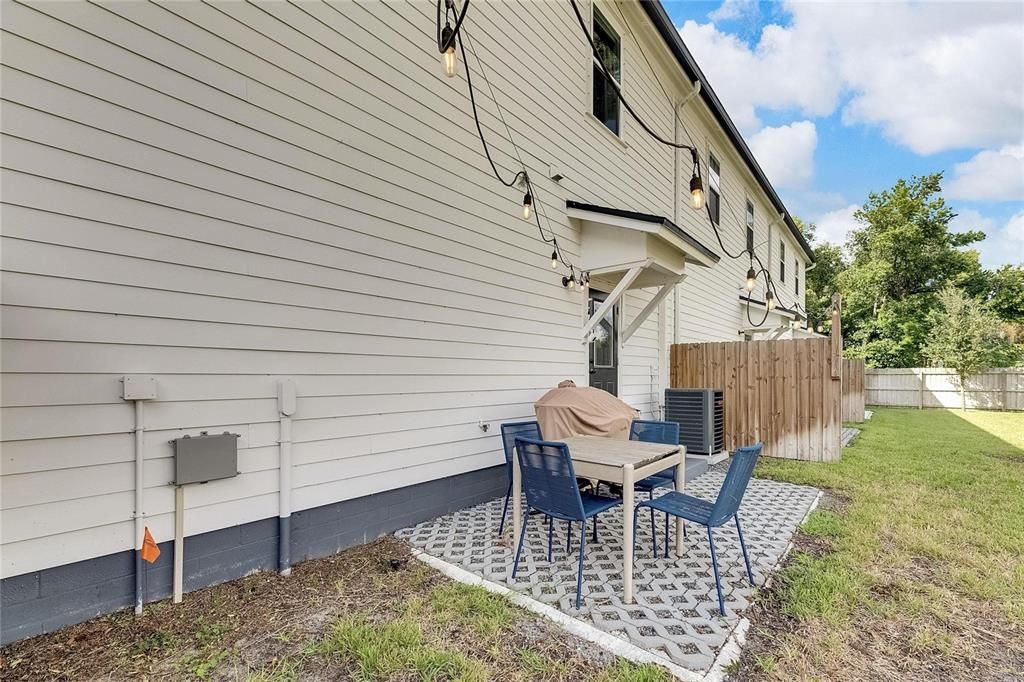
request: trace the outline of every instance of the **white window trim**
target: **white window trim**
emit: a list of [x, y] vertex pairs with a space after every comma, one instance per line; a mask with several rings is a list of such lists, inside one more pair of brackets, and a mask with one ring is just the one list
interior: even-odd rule
[[[587, 65], [588, 72], [588, 96], [585, 109], [587, 119], [594, 123], [611, 138], [625, 147], [624, 134], [626, 126], [626, 118], [624, 108], [619, 101], [619, 120], [618, 133], [612, 132], [593, 112], [594, 83], [593, 70], [598, 61], [592, 50], [589, 54], [590, 58]], [[589, 28], [593, 38], [594, 14], [595, 8], [599, 11], [602, 17], [618, 35], [619, 41], [619, 53], [620, 74], [617, 83], [621, 91], [626, 77], [625, 43], [623, 39], [625, 33], [620, 23], [607, 11], [597, 7], [598, 3], [594, 0], [590, 3]]]
[[[707, 147], [707, 158], [708, 180], [709, 189], [713, 187], [717, 191], [718, 197], [718, 222], [716, 223], [720, 228], [722, 221], [722, 209], [723, 197], [721, 176], [722, 166], [722, 158], [709, 143]], [[714, 179], [712, 175], [711, 160], [713, 156], [718, 163], [719, 169], [717, 183], [713, 182]], [[745, 243], [745, 235], [744, 237], [744, 245]]]

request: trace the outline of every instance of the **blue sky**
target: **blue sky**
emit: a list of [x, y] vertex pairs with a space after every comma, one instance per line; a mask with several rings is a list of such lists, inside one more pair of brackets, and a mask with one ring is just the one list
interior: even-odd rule
[[1024, 263], [1024, 3], [889, 2], [881, 3], [709, 1], [662, 0], [681, 34], [793, 215], [818, 223], [822, 237], [839, 243], [855, 224], [851, 214], [870, 192], [889, 188], [898, 178], [944, 170], [944, 196], [958, 214], [953, 229], [981, 229], [989, 236], [978, 247], [985, 266]]

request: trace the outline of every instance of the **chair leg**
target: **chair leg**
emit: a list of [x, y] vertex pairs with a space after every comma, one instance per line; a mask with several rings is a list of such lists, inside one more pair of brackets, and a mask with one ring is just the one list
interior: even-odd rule
[[638, 516], [639, 506], [634, 509], [633, 522], [633, 552], [630, 558], [631, 562], [635, 561], [635, 557], [637, 549], [637, 544], [636, 540], [638, 527]]
[[[657, 558], [658, 552], [656, 538], [655, 517], [654, 508], [650, 507], [650, 515], [652, 534], [652, 548], [654, 557]], [[649, 500], [653, 501], [653, 495], [654, 489], [652, 488], [649, 492]]]
[[549, 563], [553, 561], [552, 547], [553, 535], [553, 517], [548, 516], [548, 561]]
[[756, 585], [754, 579], [752, 572], [747, 549], [743, 537], [739, 518], [737, 513], [734, 518], [740, 543], [742, 549], [749, 581], [752, 586]]
[[717, 559], [714, 541], [713, 541], [712, 527], [707, 528], [714, 574], [721, 616], [726, 616], [720, 580], [719, 571], [717, 564]]
[[593, 519], [593, 542], [597, 544], [598, 538], [598, 524], [597, 515]]
[[499, 536], [503, 535], [504, 526], [509, 505], [512, 489], [512, 483], [510, 480], [508, 487], [506, 495], [500, 524], [499, 529]]
[[[669, 557], [669, 537], [670, 519], [670, 515], [666, 511], [665, 518], [665, 554], [664, 556], [667, 560]], [[678, 553], [678, 547], [677, 550]]]
[[567, 537], [566, 552], [568, 553], [571, 547], [572, 529], [572, 522], [568, 520], [567, 525]]
[[522, 527], [513, 566], [512, 578], [515, 578], [525, 538], [529, 516], [529, 510], [527, 509], [523, 515]]
[[581, 523], [581, 543], [577, 577], [576, 604], [576, 609], [580, 609], [580, 600], [582, 580], [582, 574], [585, 554], [586, 534], [586, 520], [584, 519]]

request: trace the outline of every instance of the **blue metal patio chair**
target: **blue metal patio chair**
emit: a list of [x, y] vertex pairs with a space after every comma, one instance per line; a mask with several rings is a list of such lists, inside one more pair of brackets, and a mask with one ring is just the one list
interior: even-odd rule
[[[629, 440], [636, 441], [679, 445], [679, 424], [675, 422], [647, 420], [632, 420], [630, 427]], [[659, 487], [674, 487], [675, 477], [675, 467], [671, 467], [634, 483], [634, 489], [648, 492], [649, 498], [653, 500], [654, 490]], [[655, 520], [655, 515], [653, 507], [650, 512], [653, 552], [657, 555]]]
[[576, 608], [580, 607], [580, 596], [582, 581], [582, 570], [585, 554], [587, 519], [594, 518], [594, 524], [598, 514], [621, 504], [621, 500], [580, 492], [568, 447], [565, 443], [548, 442], [537, 439], [516, 438], [515, 449], [519, 460], [523, 488], [526, 494], [527, 506], [523, 513], [522, 527], [513, 567], [512, 578], [516, 575], [530, 516], [529, 509], [537, 509], [548, 516], [548, 562], [552, 561], [552, 542], [553, 520], [557, 518], [572, 523], [581, 522], [580, 554], [577, 575]]
[[499, 530], [499, 536], [503, 534], [504, 527], [513, 485], [513, 461], [516, 438], [521, 437], [536, 439], [541, 439], [540, 427], [538, 421], [524, 421], [520, 422], [506, 423], [501, 425], [501, 433], [506, 465], [508, 484]]
[[[706, 526], [710, 547], [720, 611], [724, 617], [725, 611], [712, 529], [723, 525], [730, 519], [734, 519], [750, 583], [754, 586], [754, 579], [738, 516], [738, 509], [753, 472], [754, 467], [763, 447], [762, 442], [736, 450], [724, 481], [714, 503], [675, 491], [637, 505], [637, 513], [641, 507], [646, 506], [666, 513], [665, 534], [665, 557], [669, 554], [669, 530], [668, 515], [679, 517]], [[634, 537], [636, 532], [636, 517], [634, 517]]]

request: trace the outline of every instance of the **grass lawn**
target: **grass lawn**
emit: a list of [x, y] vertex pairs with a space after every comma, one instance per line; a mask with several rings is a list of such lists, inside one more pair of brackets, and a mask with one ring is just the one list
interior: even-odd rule
[[763, 459], [755, 475], [825, 488], [831, 493], [825, 504], [808, 519], [790, 562], [756, 608], [751, 643], [740, 667], [738, 677], [777, 679], [1024, 679], [1024, 413], [896, 409], [877, 409], [853, 447], [844, 449], [842, 462], [830, 465]]
[[0, 651], [0, 680], [212, 680], [256, 682], [371, 680], [435, 682], [527, 681], [668, 682], [663, 668], [626, 662], [513, 605], [503, 597], [450, 581], [410, 556], [407, 546], [390, 537], [375, 543], [295, 566], [289, 579], [266, 572], [188, 594], [179, 606], [166, 601], [149, 605], [138, 619], [128, 610], [14, 644]]

